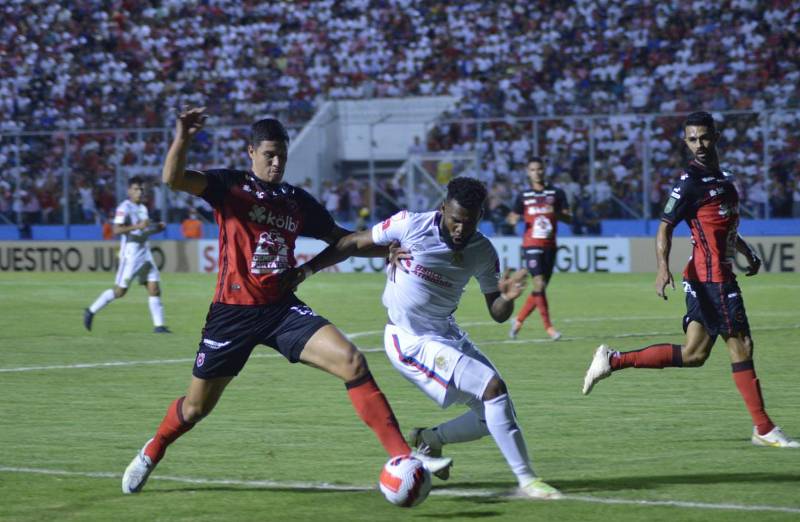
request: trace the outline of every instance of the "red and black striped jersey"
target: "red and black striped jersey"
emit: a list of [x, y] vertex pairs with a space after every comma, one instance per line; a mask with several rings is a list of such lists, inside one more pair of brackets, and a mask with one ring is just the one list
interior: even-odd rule
[[726, 282], [734, 280], [733, 263], [736, 251], [739, 217], [739, 197], [730, 174], [717, 170], [709, 169], [692, 160], [673, 188], [660, 219], [674, 226], [681, 221], [686, 221], [690, 229], [693, 248], [692, 254], [683, 273], [684, 278], [689, 281], [706, 282]]
[[557, 223], [558, 217], [567, 206], [567, 200], [564, 191], [548, 184], [541, 192], [532, 188], [518, 195], [514, 205], [513, 211], [523, 217], [525, 225], [525, 230], [523, 236], [523, 248], [532, 247], [556, 247]]
[[334, 226], [334, 220], [325, 208], [304, 190], [286, 183], [272, 184], [261, 181], [250, 172], [221, 169], [204, 172], [209, 184], [200, 196], [212, 205], [219, 228], [219, 269], [214, 302], [239, 305], [264, 305], [280, 300], [282, 296], [277, 284], [277, 275], [297, 264], [294, 256], [296, 237], [301, 236], [322, 238], [328, 235]]

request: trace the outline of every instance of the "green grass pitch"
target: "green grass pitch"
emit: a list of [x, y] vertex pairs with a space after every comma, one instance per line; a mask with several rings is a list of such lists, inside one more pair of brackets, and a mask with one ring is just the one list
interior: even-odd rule
[[[749, 443], [751, 421], [732, 380], [725, 346], [720, 341], [703, 369], [625, 370], [598, 384], [590, 397], [580, 395], [583, 375], [595, 347], [604, 341], [619, 349], [634, 349], [658, 342], [682, 342], [683, 293], [678, 288], [666, 303], [655, 296], [651, 275], [556, 274], [548, 291], [553, 320], [565, 337], [557, 343], [546, 339], [537, 313], [527, 321], [517, 341], [507, 339], [508, 324], [492, 324], [476, 285], [469, 287], [456, 317], [507, 380], [537, 473], [567, 493], [567, 500], [546, 502], [510, 500], [499, 495], [512, 489], [515, 481], [491, 439], [445, 448], [456, 461], [450, 482], [435, 481], [432, 495], [420, 506], [408, 511], [389, 505], [375, 488], [379, 471], [386, 457], [374, 436], [356, 417], [341, 382], [317, 370], [288, 363], [266, 347], [259, 348], [210, 416], [172, 446], [140, 495], [121, 495], [120, 476], [126, 465], [155, 429], [169, 403], [184, 392], [215, 280], [211, 275], [165, 274], [163, 280], [165, 314], [173, 335], [153, 335], [144, 290], [138, 287], [97, 315], [93, 333], [83, 331], [82, 310], [113, 281], [108, 274], [1, 274], [0, 290], [0, 521], [117, 521], [337, 520], [728, 520], [747, 516], [760, 521], [800, 519], [800, 451], [757, 448]], [[443, 412], [392, 370], [382, 351], [383, 309], [379, 300], [384, 279], [379, 275], [323, 273], [314, 277], [300, 290], [300, 297], [346, 332], [367, 354], [370, 367], [394, 408], [404, 430], [439, 422], [464, 412], [458, 404]], [[800, 436], [798, 333], [800, 329], [800, 281], [795, 273], [740, 278], [756, 345], [756, 366], [770, 415], [792, 436]]]

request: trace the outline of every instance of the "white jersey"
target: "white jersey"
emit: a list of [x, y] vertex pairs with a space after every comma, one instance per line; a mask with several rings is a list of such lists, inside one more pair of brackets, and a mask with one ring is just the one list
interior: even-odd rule
[[400, 328], [415, 335], [443, 335], [456, 326], [452, 315], [455, 311], [466, 286], [473, 275], [478, 280], [481, 291], [485, 294], [498, 291], [499, 271], [498, 256], [491, 242], [477, 230], [463, 250], [453, 251], [440, 236], [439, 223], [442, 217], [439, 212], [414, 213], [402, 211], [383, 222], [375, 225], [372, 229], [373, 242], [380, 245], [386, 245], [396, 240], [413, 255], [413, 260], [403, 260], [403, 267], [394, 271], [394, 277], [389, 277], [383, 295], [383, 304], [387, 309], [390, 320]]
[[[117, 207], [113, 223], [117, 225], [135, 225], [149, 219], [148, 211], [146, 206], [142, 204], [136, 204], [127, 199]], [[149, 243], [147, 240], [149, 236], [149, 231], [145, 230], [137, 229], [121, 235], [120, 252], [120, 257], [134, 255], [143, 250], [149, 250]]]

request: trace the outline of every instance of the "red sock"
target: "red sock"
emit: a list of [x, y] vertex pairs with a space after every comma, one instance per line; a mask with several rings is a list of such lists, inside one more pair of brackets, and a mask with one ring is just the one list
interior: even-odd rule
[[522, 324], [529, 315], [535, 310], [536, 306], [536, 297], [532, 294], [527, 297], [527, 298], [524, 304], [517, 315], [516, 319], [518, 323]]
[[763, 435], [772, 430], [775, 426], [765, 411], [765, 407], [759, 381], [755, 375], [753, 360], [732, 364], [732, 376], [739, 391], [752, 418], [759, 435]]
[[549, 313], [548, 304], [545, 292], [537, 293], [539, 292], [534, 292], [532, 295], [534, 298], [543, 322], [545, 329], [548, 329], [552, 327], [552, 324], [550, 320]]
[[682, 367], [682, 361], [681, 346], [672, 344], [655, 344], [639, 350], [626, 352], [615, 352], [611, 357], [610, 361], [612, 370], [617, 370], [630, 367], [642, 368]]
[[188, 423], [183, 419], [182, 410], [182, 405], [185, 397], [180, 397], [171, 403], [164, 418], [159, 426], [153, 439], [146, 447], [144, 453], [151, 459], [154, 464], [160, 461], [169, 445], [182, 435], [190, 430], [194, 427], [195, 423]]
[[400, 432], [398, 423], [387, 400], [369, 372], [364, 376], [346, 384], [349, 396], [358, 415], [374, 432], [389, 455], [393, 457], [411, 453], [411, 449], [406, 442]]

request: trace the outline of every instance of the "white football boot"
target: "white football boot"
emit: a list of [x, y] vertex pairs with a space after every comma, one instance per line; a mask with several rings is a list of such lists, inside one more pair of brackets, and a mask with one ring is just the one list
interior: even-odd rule
[[751, 440], [753, 445], [782, 448], [800, 448], [800, 444], [785, 434], [780, 427], [775, 426], [771, 431], [763, 435], [759, 435], [755, 426], [753, 429], [753, 434]]
[[150, 458], [144, 454], [145, 448], [154, 439], [150, 439], [137, 454], [125, 470], [122, 480], [122, 490], [124, 494], [128, 494], [137, 493], [141, 491], [151, 473], [155, 468], [157, 464], [153, 464]]
[[551, 340], [556, 341], [557, 341], [561, 338], [562, 334], [553, 327], [551, 326], [546, 329], [546, 332], [551, 339]]
[[563, 497], [562, 493], [542, 480], [541, 478], [536, 478], [523, 486], [520, 486], [517, 492], [517, 496], [526, 498], [550, 500], [559, 499]]
[[609, 359], [612, 352], [607, 345], [603, 344], [596, 349], [591, 363], [585, 375], [582, 391], [583, 395], [588, 395], [596, 383], [601, 380], [608, 377], [612, 371]]
[[520, 329], [521, 331], [522, 324], [520, 323], [519, 323], [516, 319], [512, 320], [511, 325], [509, 332], [509, 338], [512, 339], [517, 339]]
[[426, 468], [437, 477], [442, 480], [448, 480], [452, 463], [452, 458], [442, 458], [442, 445], [435, 443], [436, 436], [426, 438], [424, 435], [426, 428], [414, 428], [408, 433], [407, 440], [408, 444], [413, 448], [412, 455], [422, 461]]

